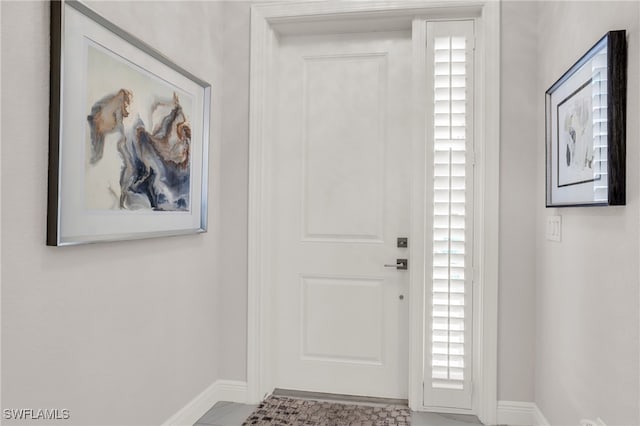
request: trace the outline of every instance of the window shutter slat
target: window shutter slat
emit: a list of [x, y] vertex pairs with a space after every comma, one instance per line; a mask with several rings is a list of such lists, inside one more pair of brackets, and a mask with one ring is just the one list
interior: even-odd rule
[[427, 23], [441, 26], [434, 38], [429, 40], [433, 45], [432, 55], [433, 131], [433, 168], [432, 191], [433, 199], [431, 271], [431, 301], [430, 372], [426, 374], [430, 381], [430, 388], [447, 392], [465, 390], [469, 383], [469, 370], [465, 363], [465, 358], [470, 351], [469, 343], [470, 319], [468, 314], [471, 301], [467, 269], [471, 265], [470, 248], [471, 234], [469, 217], [470, 183], [469, 169], [470, 123], [469, 84], [470, 66], [467, 33], [457, 34], [453, 31], [447, 34], [446, 28], [460, 28], [454, 26], [446, 27], [447, 23]]

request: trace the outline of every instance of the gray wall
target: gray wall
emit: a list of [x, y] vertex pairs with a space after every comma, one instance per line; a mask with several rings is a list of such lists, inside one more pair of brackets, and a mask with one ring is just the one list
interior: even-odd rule
[[[583, 418], [601, 418], [609, 425], [640, 425], [639, 358], [639, 201], [640, 189], [638, 167], [639, 154], [638, 87], [640, 40], [638, 23], [640, 2], [552, 2], [540, 3], [538, 27], [539, 40], [538, 65], [539, 77], [537, 115], [538, 119], [537, 188], [537, 275], [535, 400], [551, 424], [577, 424]], [[627, 175], [627, 207], [544, 209], [544, 99], [542, 95], [560, 76], [606, 32], [615, 29], [626, 29], [628, 34]], [[562, 243], [546, 241], [543, 235], [546, 217], [551, 214], [562, 214]]]
[[223, 207], [221, 220], [223, 225], [221, 232], [222, 246], [220, 267], [221, 268], [219, 318], [221, 343], [219, 355], [221, 377], [227, 379], [246, 380], [247, 322], [247, 286], [248, 250], [247, 245], [248, 231], [247, 222], [248, 218], [249, 104], [250, 3], [245, 1], [225, 2], [224, 11], [224, 86], [223, 90], [224, 120], [222, 124], [222, 137], [221, 154], [224, 159], [221, 172], [224, 182], [221, 189]]
[[[203, 235], [65, 248], [45, 248], [48, 93], [48, 7], [46, 3], [2, 3], [2, 373], [2, 407], [69, 407], [74, 424], [158, 424], [217, 379], [246, 380], [249, 10], [248, 1], [176, 3], [91, 3], [98, 12], [156, 47], [213, 86], [209, 232]], [[638, 163], [638, 82], [638, 3], [572, 2], [504, 2], [502, 8], [502, 96], [499, 351], [498, 399], [536, 402], [552, 424], [576, 424], [582, 418], [599, 416], [609, 424], [639, 424], [639, 269], [640, 241]], [[600, 36], [613, 27], [629, 30], [628, 206], [619, 208], [563, 209], [563, 243], [544, 241], [545, 217], [555, 211], [544, 209], [544, 91]], [[180, 274], [166, 272], [166, 264], [184, 264]], [[140, 260], [152, 268], [139, 269]]]
[[[2, 408], [67, 408], [72, 418], [64, 424], [161, 424], [218, 378], [219, 348], [217, 300], [219, 253], [220, 164], [211, 162], [209, 232], [201, 235], [61, 248], [45, 247], [47, 175], [49, 50], [49, 2], [2, 3], [2, 401]], [[179, 64], [213, 85], [212, 160], [219, 157], [221, 110], [221, 70], [222, 4], [209, 2], [175, 3], [167, 2], [147, 3], [98, 2], [90, 5], [107, 18], [153, 45]]]
[[498, 400], [533, 401], [533, 387], [535, 316], [535, 239], [536, 235], [535, 216], [536, 207], [541, 202], [533, 195], [535, 186], [537, 146], [541, 143], [536, 137], [537, 122], [533, 118], [537, 113], [536, 99], [540, 97], [534, 72], [537, 65], [537, 27], [536, 22], [537, 6], [535, 2], [517, 2], [507, 1], [502, 4], [501, 15], [501, 103], [500, 190], [499, 322], [498, 369]]

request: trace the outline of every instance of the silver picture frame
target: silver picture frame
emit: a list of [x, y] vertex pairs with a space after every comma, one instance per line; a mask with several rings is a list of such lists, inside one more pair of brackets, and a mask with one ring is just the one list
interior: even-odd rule
[[200, 233], [207, 232], [209, 142], [211, 98], [211, 85], [182, 68], [154, 48], [106, 19], [79, 1], [51, 1], [51, 51], [47, 245], [61, 246]]

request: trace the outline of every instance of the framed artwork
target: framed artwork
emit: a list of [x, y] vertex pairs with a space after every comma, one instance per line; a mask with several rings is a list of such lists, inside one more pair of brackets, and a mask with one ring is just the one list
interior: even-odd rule
[[210, 100], [210, 85], [186, 71], [145, 43], [106, 20], [78, 1], [51, 1], [51, 71], [48, 216], [47, 245], [56, 246], [205, 232], [207, 228], [207, 182]]
[[609, 32], [601, 39], [555, 83], [546, 92], [546, 207], [625, 205], [625, 163], [627, 46], [625, 30]]

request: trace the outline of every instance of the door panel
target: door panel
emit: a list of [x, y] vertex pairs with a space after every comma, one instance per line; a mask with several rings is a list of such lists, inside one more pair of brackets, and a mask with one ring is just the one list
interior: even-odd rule
[[[383, 54], [343, 54], [326, 56], [304, 57], [303, 64], [303, 138], [305, 145], [305, 186], [303, 196], [305, 203], [305, 238], [382, 240], [382, 232], [384, 177], [383, 159], [387, 72], [387, 57]], [[327, 206], [339, 206], [339, 208], [327, 208]]]
[[273, 267], [273, 374], [275, 387], [313, 391], [395, 398], [407, 398], [408, 330], [408, 272], [382, 266], [395, 263], [398, 258], [410, 258], [409, 248], [397, 248], [396, 238], [408, 235], [410, 173], [408, 169], [411, 137], [410, 112], [411, 48], [409, 32], [281, 37], [277, 61], [278, 79], [274, 142], [271, 148], [273, 194], [271, 214], [273, 249], [270, 260]]
[[302, 278], [302, 352], [302, 359], [308, 360], [377, 365], [383, 365], [383, 350], [384, 336], [382, 323], [384, 310], [383, 297], [383, 287], [384, 283], [382, 279], [359, 279], [351, 277], [307, 276]]

